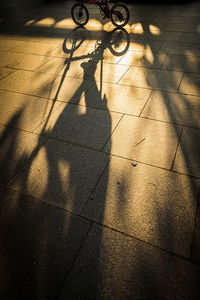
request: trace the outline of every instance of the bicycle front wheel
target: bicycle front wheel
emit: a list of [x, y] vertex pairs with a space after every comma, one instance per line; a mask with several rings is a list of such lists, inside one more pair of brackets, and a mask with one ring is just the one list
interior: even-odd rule
[[86, 25], [89, 19], [89, 14], [87, 9], [84, 5], [80, 3], [77, 3], [73, 5], [71, 9], [71, 15], [73, 20], [77, 25], [81, 25], [82, 26]]
[[119, 27], [123, 27], [128, 23], [130, 15], [129, 11], [126, 5], [125, 5], [121, 3], [116, 3], [111, 9], [111, 22], [112, 22], [114, 26]]

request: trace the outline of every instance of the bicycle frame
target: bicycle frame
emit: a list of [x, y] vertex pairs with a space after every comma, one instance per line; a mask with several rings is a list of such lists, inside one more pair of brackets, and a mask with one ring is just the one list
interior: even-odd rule
[[77, 1], [81, 3], [81, 5], [84, 5], [84, 3], [90, 3], [94, 4], [99, 7], [100, 11], [100, 12], [102, 15], [106, 15], [107, 18], [110, 18], [110, 14], [113, 12], [112, 8], [110, 9], [108, 4], [109, 0], [107, 0], [107, 1], [106, 5], [103, 5], [101, 1], [91, 2], [88, 0], [79, 0], [81, 1]]

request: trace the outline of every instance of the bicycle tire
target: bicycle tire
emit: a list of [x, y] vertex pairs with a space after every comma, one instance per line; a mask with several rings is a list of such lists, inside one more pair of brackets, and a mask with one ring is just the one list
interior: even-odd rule
[[[117, 27], [123, 27], [128, 23], [130, 16], [129, 10], [128, 9], [126, 5], [122, 3], [116, 3], [111, 9], [111, 16], [110, 16], [112, 24]], [[115, 11], [115, 9], [120, 8], [120, 7], [124, 9], [126, 13], [125, 22], [121, 24], [116, 23], [115, 19], [113, 18], [117, 15], [117, 11]]]
[[[73, 20], [77, 25], [84, 26], [86, 25], [89, 19], [89, 14], [87, 9], [84, 5], [80, 3], [77, 3], [73, 5], [71, 9], [71, 15]], [[86, 15], [85, 20], [81, 22], [81, 19], [82, 15], [78, 16], [77, 17], [75, 11], [76, 9], [77, 8], [82, 8], [82, 9], [85, 13]], [[79, 12], [80, 14], [80, 9]], [[82, 14], [82, 11], [81, 12]]]

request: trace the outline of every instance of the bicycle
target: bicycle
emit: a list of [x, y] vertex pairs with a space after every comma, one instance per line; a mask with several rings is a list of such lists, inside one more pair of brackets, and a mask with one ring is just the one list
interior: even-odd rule
[[103, 15], [103, 19], [107, 18], [111, 20], [112, 24], [117, 27], [123, 27], [128, 23], [130, 15], [129, 11], [126, 5], [122, 3], [118, 3], [114, 4], [110, 9], [109, 4], [108, 5], [109, 0], [105, 1], [105, 5], [101, 0], [82, 0], [77, 3], [74, 4], [71, 9], [71, 15], [73, 20], [77, 25], [84, 26], [86, 25], [89, 19], [89, 13], [87, 8], [84, 4], [88, 2], [93, 3], [99, 7], [100, 14]]

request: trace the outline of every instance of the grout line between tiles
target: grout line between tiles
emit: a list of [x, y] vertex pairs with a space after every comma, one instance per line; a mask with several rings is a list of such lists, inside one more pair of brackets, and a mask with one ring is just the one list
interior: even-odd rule
[[146, 101], [139, 115], [140, 118], [141, 116], [141, 115], [143, 112], [146, 106], [154, 92], [153, 90], [152, 90], [149, 95], [149, 96]]
[[170, 170], [172, 171], [173, 169], [176, 157], [180, 143], [182, 135], [183, 129], [183, 125], [181, 128], [179, 137], [175, 152], [174, 156]]

